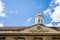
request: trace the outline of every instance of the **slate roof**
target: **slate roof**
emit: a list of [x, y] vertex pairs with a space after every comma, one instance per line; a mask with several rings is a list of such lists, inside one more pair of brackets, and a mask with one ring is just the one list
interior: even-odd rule
[[48, 27], [59, 31], [60, 31], [60, 27]]
[[50, 27], [49, 25], [49, 27], [42, 24], [36, 24], [32, 26], [8, 26], [0, 27], [0, 31], [20, 31], [24, 29], [32, 27], [38, 25], [40, 25], [50, 28], [60, 31], [60, 27]]
[[[19, 31], [30, 27], [24, 26], [19, 26], [11, 27], [13, 26], [9, 27], [0, 27], [0, 31], [10, 31], [8, 30], [15, 31]], [[60, 27], [47, 27], [50, 28], [60, 31]]]
[[16, 26], [14, 27], [0, 27], [0, 31], [9, 31], [9, 30], [13, 31], [17, 31], [22, 30], [26, 28], [28, 27], [26, 27], [18, 26], [20, 27]]

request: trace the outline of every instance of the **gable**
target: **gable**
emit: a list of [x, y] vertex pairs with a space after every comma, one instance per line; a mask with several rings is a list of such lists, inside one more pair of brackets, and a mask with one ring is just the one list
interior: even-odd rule
[[35, 25], [34, 25], [21, 31], [19, 32], [22, 33], [34, 33], [32, 32], [36, 33], [47, 32], [56, 32], [58, 31], [51, 28], [49, 28], [43, 25], [39, 24]]

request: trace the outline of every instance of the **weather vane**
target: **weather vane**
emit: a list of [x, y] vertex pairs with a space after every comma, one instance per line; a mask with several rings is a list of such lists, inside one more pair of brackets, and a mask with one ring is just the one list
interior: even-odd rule
[[40, 13], [40, 11], [41, 5], [39, 5], [38, 9], [38, 13]]

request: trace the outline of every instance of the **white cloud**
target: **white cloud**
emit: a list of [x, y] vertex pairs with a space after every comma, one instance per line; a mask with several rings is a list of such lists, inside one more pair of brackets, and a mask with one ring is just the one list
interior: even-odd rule
[[59, 26], [60, 28], [60, 23], [59, 23], [55, 26]]
[[2, 17], [5, 17], [5, 13], [0, 13], [1, 18]]
[[[49, 24], [51, 25], [53, 21], [54, 22], [60, 22], [60, 0], [52, 0], [49, 5], [51, 5], [47, 8], [48, 9], [44, 11], [45, 15], [46, 13], [48, 17], [48, 14], [52, 20]], [[53, 12], [51, 11], [54, 10]], [[58, 25], [58, 24], [57, 23], [57, 25]], [[60, 26], [60, 25], [59, 24], [59, 26]]]
[[53, 26], [53, 24], [51, 23], [47, 24], [44, 24], [48, 27], [53, 27], [51, 26], [56, 27], [58, 27], [56, 26], [60, 27], [60, 23], [58, 23], [58, 24]]
[[54, 26], [50, 23], [48, 24], [45, 25], [47, 26]]
[[43, 12], [48, 16], [48, 15], [51, 16], [51, 9], [49, 8]]
[[60, 0], [55, 0], [56, 5], [58, 2], [60, 5]]
[[4, 11], [5, 7], [4, 6], [4, 2], [3, 4], [1, 0], [0, 1], [0, 17], [5, 17], [5, 15], [6, 15]]
[[0, 27], [3, 27], [4, 26], [2, 22], [0, 22]]
[[19, 12], [17, 10], [13, 11], [15, 10], [10, 10], [10, 13], [13, 14], [17, 14]]
[[31, 18], [29, 18], [25, 21], [29, 22], [33, 19]]
[[52, 22], [60, 22], [60, 6], [56, 6], [58, 7], [55, 7], [55, 11], [52, 13], [51, 18], [52, 18]]

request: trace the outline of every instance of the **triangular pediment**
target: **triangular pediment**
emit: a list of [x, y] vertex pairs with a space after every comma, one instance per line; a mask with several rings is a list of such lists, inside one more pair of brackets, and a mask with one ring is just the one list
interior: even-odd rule
[[38, 31], [38, 33], [43, 32], [56, 32], [58, 31], [51, 28], [49, 28], [45, 26], [42, 24], [37, 24], [32, 26], [31, 26], [25, 29], [20, 31], [20, 33], [33, 33], [33, 32], [37, 33]]

